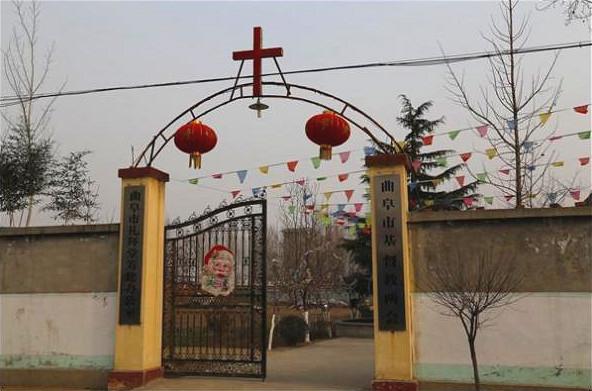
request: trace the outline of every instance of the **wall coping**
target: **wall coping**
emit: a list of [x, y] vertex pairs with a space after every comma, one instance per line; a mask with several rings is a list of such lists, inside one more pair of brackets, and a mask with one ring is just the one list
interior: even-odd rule
[[84, 233], [91, 233], [95, 234], [104, 233], [115, 233], [119, 232], [119, 224], [103, 224], [81, 225], [55, 226], [18, 227], [9, 227], [11, 228], [4, 227], [0, 228], [0, 237], [29, 236], [56, 235], [72, 235]]
[[413, 212], [409, 213], [408, 223], [440, 222], [447, 221], [486, 220], [528, 219], [545, 218], [578, 217], [592, 217], [592, 207], [570, 207], [568, 208], [534, 208], [512, 209], [484, 210], [458, 211], [429, 211]]

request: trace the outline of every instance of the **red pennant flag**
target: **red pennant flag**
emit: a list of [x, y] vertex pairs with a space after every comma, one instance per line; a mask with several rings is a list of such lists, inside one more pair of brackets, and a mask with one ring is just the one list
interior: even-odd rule
[[581, 105], [583, 106], [578, 106], [573, 108], [575, 112], [582, 114], [587, 114], [588, 112], [588, 105]]
[[423, 136], [422, 138], [422, 142], [424, 146], [431, 145], [432, 145], [434, 135], [429, 135], [427, 136]]
[[415, 172], [418, 172], [422, 164], [421, 161], [417, 160], [413, 160], [412, 162], [412, 166]]
[[356, 212], [359, 213], [362, 209], [363, 203], [355, 203], [354, 206]]
[[233, 199], [237, 197], [238, 195], [239, 193], [240, 195], [240, 190], [235, 190], [231, 192], [232, 196]]
[[299, 184], [300, 186], [304, 186], [305, 182], [305, 180], [303, 179], [299, 180], [298, 179], [295, 183]]
[[295, 172], [296, 167], [298, 163], [298, 161], [289, 161], [291, 162], [287, 162], [287, 166], [290, 172]]
[[346, 197], [349, 202], [354, 192], [354, 190], [345, 190], [344, 192]]
[[469, 196], [470, 197], [464, 197], [463, 200], [464, 205], [468, 208], [472, 206], [473, 204], [473, 198]]
[[222, 176], [224, 175], [220, 174], [213, 174], [212, 177], [216, 179], [222, 179]]
[[583, 166], [587, 165], [590, 161], [590, 157], [583, 157], [578, 159], [580, 163], [581, 166]]
[[457, 176], [456, 179], [460, 186], [462, 187], [464, 184], [465, 177], [463, 176]]
[[468, 161], [471, 157], [472, 155], [473, 154], [469, 152], [467, 153], [461, 153], [460, 156], [463, 161], [464, 162]]
[[574, 200], [578, 201], [580, 198], [580, 190], [569, 190], [570, 194]]
[[509, 175], [510, 171], [510, 169], [500, 169], [499, 172], [505, 175]]
[[339, 155], [341, 163], [345, 163], [349, 159], [351, 151], [346, 151], [344, 152], [340, 152]]
[[285, 201], [287, 201], [291, 199], [291, 196], [282, 196], [282, 199]]
[[505, 196], [504, 196], [506, 200], [506, 201], [510, 201], [513, 197], [512, 195], [507, 195]]
[[483, 125], [476, 127], [476, 129], [481, 137], [485, 137], [487, 135], [488, 129], [488, 125]]
[[339, 182], [342, 182], [348, 179], [349, 174], [339, 174], [338, 177]]

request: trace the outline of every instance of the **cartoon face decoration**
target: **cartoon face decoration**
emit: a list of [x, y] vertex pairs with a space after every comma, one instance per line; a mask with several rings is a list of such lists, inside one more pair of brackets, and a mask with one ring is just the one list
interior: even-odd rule
[[229, 249], [222, 245], [214, 245], [204, 257], [204, 264], [201, 279], [201, 289], [206, 292], [215, 296], [228, 296], [234, 289], [234, 254]]

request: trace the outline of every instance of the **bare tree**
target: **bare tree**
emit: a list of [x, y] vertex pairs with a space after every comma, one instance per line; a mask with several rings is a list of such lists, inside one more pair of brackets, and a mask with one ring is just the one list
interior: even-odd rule
[[489, 37], [484, 37], [497, 55], [489, 59], [489, 71], [488, 85], [479, 87], [480, 99], [475, 99], [470, 96], [464, 82], [464, 77], [457, 74], [448, 62], [449, 80], [447, 88], [456, 103], [467, 109], [475, 119], [494, 131], [486, 133], [492, 149], [492, 156], [496, 155], [511, 172], [507, 175], [497, 172], [488, 174], [487, 179], [480, 178], [482, 182], [492, 185], [515, 200], [515, 207], [519, 208], [529, 204], [527, 200], [540, 193], [542, 182], [555, 155], [550, 149], [551, 143], [545, 141], [552, 130], [543, 127], [544, 123], [537, 114], [544, 111], [550, 112], [556, 104], [561, 90], [561, 82], [554, 88], [550, 88], [551, 75], [558, 58], [559, 52], [555, 53], [550, 65], [545, 70], [530, 78], [526, 77], [522, 65], [522, 58], [514, 52], [526, 44], [528, 37], [528, 19], [516, 20], [516, 0], [503, 1], [500, 7], [504, 22], [492, 21], [491, 33]]
[[[40, 10], [39, 3], [35, 1], [28, 2], [14, 1], [13, 4], [17, 15], [18, 23], [13, 29], [11, 38], [7, 48], [2, 54], [3, 60], [3, 72], [9, 89], [14, 96], [4, 96], [1, 116], [9, 128], [3, 130], [5, 138], [12, 137], [19, 141], [19, 165], [23, 180], [17, 192], [24, 193], [25, 205], [21, 210], [27, 209], [25, 226], [30, 226], [33, 205], [37, 202], [36, 197], [43, 191], [47, 184], [46, 179], [51, 162], [45, 158], [53, 156], [52, 141], [46, 132], [55, 98], [42, 106], [35, 106], [34, 97], [45, 84], [52, 60], [53, 44], [41, 61], [38, 47], [39, 33], [39, 22]], [[16, 113], [11, 113], [7, 108], [14, 108]], [[12, 216], [15, 211], [6, 211]], [[39, 160], [39, 155], [45, 159]]]
[[565, 22], [568, 24], [574, 21], [580, 21], [585, 24], [589, 22], [592, 15], [592, 0], [542, 0], [537, 3], [537, 10], [545, 10], [559, 6], [564, 8], [564, 13], [566, 17]]
[[444, 309], [443, 315], [455, 317], [461, 322], [469, 347], [476, 391], [480, 391], [480, 382], [477, 355], [475, 344], [479, 332], [491, 319], [495, 311], [514, 303], [523, 296], [517, 292], [523, 279], [523, 270], [511, 259], [494, 255], [493, 251], [488, 251], [474, 256], [468, 256], [458, 253], [455, 257], [438, 262], [428, 261], [427, 268], [423, 272], [423, 283], [430, 298]]
[[324, 291], [334, 291], [343, 288], [343, 277], [347, 271], [347, 266], [349, 258], [344, 249], [340, 246], [342, 235], [337, 227], [324, 227], [321, 223], [319, 216], [314, 210], [315, 201], [317, 194], [317, 185], [308, 183], [301, 184], [293, 184], [286, 186], [290, 199], [283, 203], [280, 210], [280, 218], [282, 230], [280, 262], [277, 267], [276, 281], [283, 293], [291, 298], [293, 305], [298, 307], [305, 311], [309, 309], [311, 300]]

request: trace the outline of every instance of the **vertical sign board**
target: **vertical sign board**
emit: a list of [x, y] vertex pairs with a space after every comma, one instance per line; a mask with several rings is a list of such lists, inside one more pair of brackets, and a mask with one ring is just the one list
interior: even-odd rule
[[373, 190], [375, 206], [375, 219], [373, 225], [375, 232], [377, 261], [379, 330], [386, 331], [402, 331], [406, 330], [405, 311], [405, 299], [403, 263], [402, 210], [401, 206], [400, 175], [390, 174], [392, 175], [379, 175], [373, 178]]
[[140, 318], [142, 263], [143, 225], [145, 194], [144, 186], [127, 186], [124, 190], [124, 200], [123, 205], [124, 211], [122, 225], [122, 246], [120, 284], [120, 291], [119, 324], [126, 325], [136, 325], [140, 324]]

